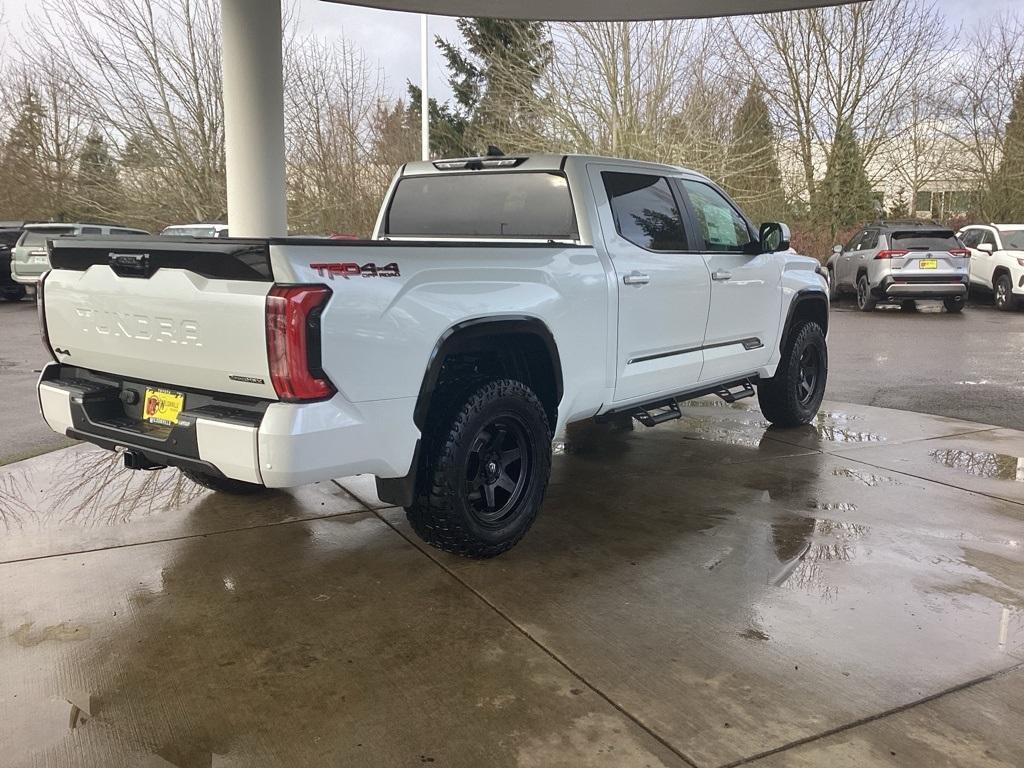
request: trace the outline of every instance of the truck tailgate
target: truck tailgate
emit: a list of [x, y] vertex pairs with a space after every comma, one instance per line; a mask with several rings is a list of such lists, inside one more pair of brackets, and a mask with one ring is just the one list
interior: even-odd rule
[[273, 399], [277, 398], [269, 376], [265, 324], [265, 303], [273, 281], [266, 242], [260, 241], [192, 241], [165, 243], [156, 238], [95, 238], [62, 238], [52, 242], [51, 271], [44, 284], [43, 308], [50, 345], [61, 362], [158, 384]]

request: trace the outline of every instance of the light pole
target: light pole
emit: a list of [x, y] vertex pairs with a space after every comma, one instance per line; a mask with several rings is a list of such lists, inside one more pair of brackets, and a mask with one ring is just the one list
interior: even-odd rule
[[429, 42], [428, 31], [428, 14], [421, 14], [421, 58], [420, 62], [421, 94], [421, 159], [425, 161], [430, 160], [429, 127], [428, 59]]

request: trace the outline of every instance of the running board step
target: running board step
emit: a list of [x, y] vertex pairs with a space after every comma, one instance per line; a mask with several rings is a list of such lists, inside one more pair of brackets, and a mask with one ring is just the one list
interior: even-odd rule
[[746, 381], [739, 385], [727, 388], [723, 387], [714, 391], [714, 394], [729, 404], [741, 399], [752, 397], [757, 393], [750, 381]]
[[679, 419], [682, 417], [677, 401], [673, 399], [654, 404], [649, 407], [638, 409], [632, 413], [633, 418], [646, 427], [653, 427], [668, 421]]

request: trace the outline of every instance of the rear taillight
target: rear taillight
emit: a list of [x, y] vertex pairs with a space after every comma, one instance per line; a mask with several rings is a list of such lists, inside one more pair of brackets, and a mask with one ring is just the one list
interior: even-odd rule
[[970, 258], [971, 254], [970, 250], [965, 248], [954, 248], [949, 250], [949, 252], [952, 256], [962, 258]]
[[899, 249], [885, 249], [879, 251], [875, 257], [876, 260], [883, 259], [890, 259], [894, 257], [901, 257], [907, 255], [910, 251]]
[[321, 368], [321, 336], [320, 316], [331, 295], [331, 289], [323, 285], [275, 285], [268, 294], [266, 301], [266, 329], [268, 358], [271, 381], [279, 398], [289, 402], [327, 399], [337, 391]]
[[44, 306], [44, 285], [46, 279], [51, 272], [47, 271], [41, 275], [39, 280], [36, 284], [35, 289], [36, 306], [41, 338], [45, 348], [54, 361], [59, 362], [54, 352], [49, 338]]

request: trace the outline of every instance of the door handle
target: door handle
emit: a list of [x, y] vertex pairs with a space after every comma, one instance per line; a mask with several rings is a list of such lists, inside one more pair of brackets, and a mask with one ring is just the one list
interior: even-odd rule
[[732, 273], [727, 271], [719, 270], [712, 273], [711, 278], [716, 281], [726, 281], [732, 278]]
[[650, 282], [650, 276], [636, 271], [634, 271], [622, 277], [625, 285], [642, 285]]

